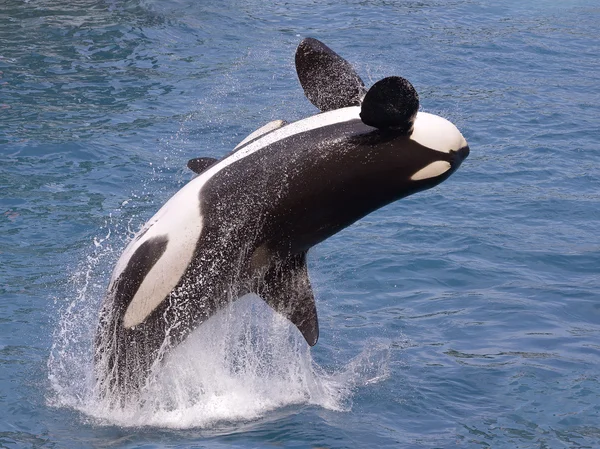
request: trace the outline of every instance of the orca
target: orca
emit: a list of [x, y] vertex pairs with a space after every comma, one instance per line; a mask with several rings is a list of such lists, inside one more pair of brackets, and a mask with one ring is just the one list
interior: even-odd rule
[[398, 75], [382, 79], [368, 89], [350, 64], [317, 39], [307, 38], [300, 42], [295, 57], [298, 78], [306, 96], [321, 112], [293, 123], [274, 120], [251, 134], [222, 159], [198, 157], [187, 164], [198, 175], [168, 200], [127, 245], [114, 269], [100, 313], [95, 344], [95, 360], [98, 390], [103, 395], [130, 395], [144, 387], [153, 366], [215, 312], [246, 293], [254, 293], [295, 325], [309, 345], [316, 345], [319, 335], [316, 305], [307, 270], [306, 251], [370, 213], [394, 201], [435, 186], [446, 180], [469, 154], [468, 144], [458, 129], [445, 118], [419, 111], [419, 97], [411, 83]]

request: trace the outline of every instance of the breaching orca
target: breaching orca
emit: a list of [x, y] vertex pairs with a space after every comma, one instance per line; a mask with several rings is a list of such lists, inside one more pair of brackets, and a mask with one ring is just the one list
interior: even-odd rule
[[435, 186], [451, 176], [470, 152], [466, 141], [453, 123], [434, 115], [419, 111], [419, 98], [413, 86], [400, 76], [382, 79], [368, 89], [349, 63], [316, 39], [307, 38], [298, 45], [295, 59], [298, 76], [307, 97], [322, 112], [291, 124], [274, 120], [251, 134], [223, 159], [197, 158], [187, 164], [198, 175], [178, 192], [146, 223], [126, 248], [115, 266], [102, 309], [96, 339], [95, 361], [99, 392], [103, 395], [131, 394], [143, 386], [153, 365], [219, 308], [247, 293], [255, 293], [295, 325], [310, 346], [316, 344], [319, 334], [316, 306], [307, 271], [306, 254], [310, 248], [377, 209], [406, 196]]

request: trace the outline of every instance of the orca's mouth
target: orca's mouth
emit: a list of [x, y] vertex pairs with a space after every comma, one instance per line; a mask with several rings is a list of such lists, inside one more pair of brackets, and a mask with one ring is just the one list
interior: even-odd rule
[[458, 168], [463, 161], [467, 158], [470, 153], [470, 149], [468, 145], [466, 145], [458, 150], [454, 150], [450, 151], [451, 158], [450, 162], [453, 169]]

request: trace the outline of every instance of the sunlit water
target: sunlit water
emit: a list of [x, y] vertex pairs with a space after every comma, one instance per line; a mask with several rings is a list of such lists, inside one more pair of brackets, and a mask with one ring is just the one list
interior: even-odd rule
[[[0, 447], [86, 448], [90, 447], [331, 448], [382, 447], [572, 448], [600, 446], [600, 238], [600, 182], [597, 177], [600, 104], [600, 8], [592, 1], [271, 2], [113, 1], [7, 0], [0, 9]], [[445, 116], [462, 129], [472, 152], [458, 172], [440, 186], [379, 210], [309, 253], [309, 269], [316, 296], [321, 330], [319, 344], [309, 349], [298, 332], [255, 297], [245, 297], [206, 322], [154, 372], [140, 399], [116, 410], [94, 395], [93, 340], [100, 306], [112, 268], [127, 241], [166, 200], [192, 177], [184, 165], [191, 157], [224, 155], [256, 128], [273, 119], [296, 120], [317, 112], [304, 97], [292, 66], [295, 47], [303, 36], [318, 37], [354, 64], [368, 86], [389, 74], [408, 77], [419, 93], [423, 110]]]

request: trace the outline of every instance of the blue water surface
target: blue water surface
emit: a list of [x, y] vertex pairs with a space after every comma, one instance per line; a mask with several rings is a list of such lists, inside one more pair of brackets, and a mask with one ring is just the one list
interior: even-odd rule
[[[600, 6], [593, 0], [487, 1], [241, 1], [201, 2], [190, 0], [1, 0], [0, 15], [0, 448], [360, 448], [600, 448], [600, 181], [597, 175], [600, 159]], [[388, 75], [408, 77], [420, 94], [422, 110], [445, 116], [459, 127], [470, 144], [471, 154], [456, 174], [439, 186], [379, 210], [312, 250], [308, 261], [320, 315], [321, 335], [318, 345], [309, 350], [300, 338], [286, 338], [287, 347], [267, 346], [266, 354], [236, 343], [240, 327], [259, 333], [293, 332], [255, 298], [249, 298], [211, 322], [172, 364], [162, 386], [192, 387], [200, 372], [234, 353], [246, 367], [233, 373], [208, 375], [202, 381], [207, 400], [192, 404], [151, 402], [122, 415], [107, 413], [89, 393], [93, 336], [100, 303], [112, 269], [126, 242], [153, 213], [192, 176], [184, 165], [193, 156], [221, 157], [253, 130], [273, 119], [296, 120], [318, 112], [305, 98], [296, 77], [292, 56], [299, 41], [308, 35], [320, 39], [350, 61], [369, 85]]]

